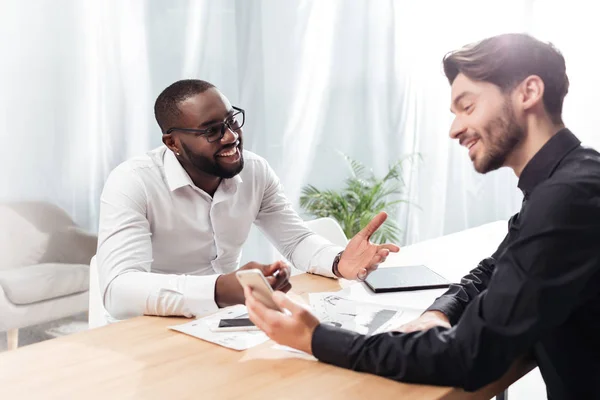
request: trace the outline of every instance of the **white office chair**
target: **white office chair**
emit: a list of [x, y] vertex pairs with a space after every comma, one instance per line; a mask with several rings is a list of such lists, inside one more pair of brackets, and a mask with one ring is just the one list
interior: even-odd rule
[[[348, 241], [341, 227], [337, 221], [329, 216], [312, 220], [305, 221], [306, 226], [315, 233], [336, 245], [344, 247], [347, 245]], [[292, 267], [292, 276], [294, 276], [303, 273], [302, 271]], [[276, 258], [284, 258], [282, 255], [276, 252]]]
[[91, 259], [89, 274], [89, 293], [88, 316], [88, 323], [89, 329], [91, 329], [107, 325], [107, 313], [104, 307], [100, 291], [98, 271], [97, 269], [96, 256]]
[[314, 220], [306, 221], [307, 227], [317, 234], [332, 242], [334, 244], [345, 247], [349, 241], [346, 236], [338, 222], [334, 219], [329, 217], [325, 217], [323, 218], [319, 218]]

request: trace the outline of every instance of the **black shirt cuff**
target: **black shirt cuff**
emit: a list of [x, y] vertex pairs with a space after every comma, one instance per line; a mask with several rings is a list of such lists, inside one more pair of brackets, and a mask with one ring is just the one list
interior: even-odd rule
[[451, 325], [453, 326], [457, 323], [461, 316], [464, 310], [463, 306], [457, 301], [451, 297], [446, 296], [442, 296], [437, 299], [434, 302], [430, 307], [425, 310], [425, 312], [432, 311], [437, 311], [441, 312], [447, 316]]
[[361, 335], [357, 333], [343, 329], [338, 328], [327, 324], [319, 324], [313, 333], [312, 340], [312, 353], [318, 359], [323, 362], [348, 369], [352, 369], [352, 361], [350, 358], [350, 350], [353, 344]]

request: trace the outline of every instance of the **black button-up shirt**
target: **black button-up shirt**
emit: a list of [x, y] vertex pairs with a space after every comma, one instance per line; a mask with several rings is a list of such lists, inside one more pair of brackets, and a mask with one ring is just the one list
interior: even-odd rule
[[523, 355], [533, 354], [545, 381], [550, 399], [583, 399], [600, 398], [600, 154], [594, 150], [582, 147], [578, 139], [565, 128], [551, 138], [524, 168], [518, 183], [525, 197], [520, 212], [510, 219], [508, 233], [496, 252], [435, 301], [429, 310], [439, 310], [448, 316], [453, 326], [449, 329], [438, 327], [419, 332], [405, 333], [390, 332], [369, 337], [326, 325], [319, 325], [313, 335], [312, 349], [315, 356], [322, 361], [346, 368], [372, 373], [400, 381], [461, 387], [467, 390], [476, 390], [501, 377], [513, 362]]

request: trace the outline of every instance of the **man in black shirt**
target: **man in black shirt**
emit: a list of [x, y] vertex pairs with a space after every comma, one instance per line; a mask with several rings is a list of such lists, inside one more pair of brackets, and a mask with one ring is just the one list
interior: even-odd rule
[[525, 355], [533, 355], [546, 382], [548, 397], [554, 399], [577, 399], [600, 398], [600, 281], [600, 153], [580, 146], [580, 141], [564, 126], [561, 116], [563, 100], [569, 85], [563, 56], [553, 47], [524, 34], [507, 34], [490, 38], [451, 53], [444, 58], [444, 71], [451, 85], [451, 111], [456, 115], [449, 134], [469, 149], [469, 155], [477, 172], [486, 173], [504, 166], [512, 168], [519, 179], [518, 186], [525, 196], [520, 212], [510, 219], [508, 233], [496, 252], [441, 296], [419, 319], [395, 332], [366, 336], [319, 323], [314, 316], [281, 293], [274, 296], [279, 305], [291, 311], [290, 315], [268, 310], [247, 292], [247, 302], [251, 319], [277, 342], [314, 354], [319, 360], [342, 367], [372, 373], [400, 381], [453, 386], [475, 391], [502, 376], [515, 360]]

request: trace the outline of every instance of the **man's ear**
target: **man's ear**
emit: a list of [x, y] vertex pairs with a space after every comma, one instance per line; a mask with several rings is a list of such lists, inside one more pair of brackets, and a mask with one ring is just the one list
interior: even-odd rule
[[522, 81], [519, 87], [518, 98], [523, 110], [529, 110], [539, 106], [543, 106], [543, 98], [545, 87], [543, 80], [538, 75], [530, 75]]
[[178, 144], [176, 142], [175, 138], [170, 134], [163, 134], [162, 139], [163, 143], [172, 151], [176, 154], [179, 154]]

